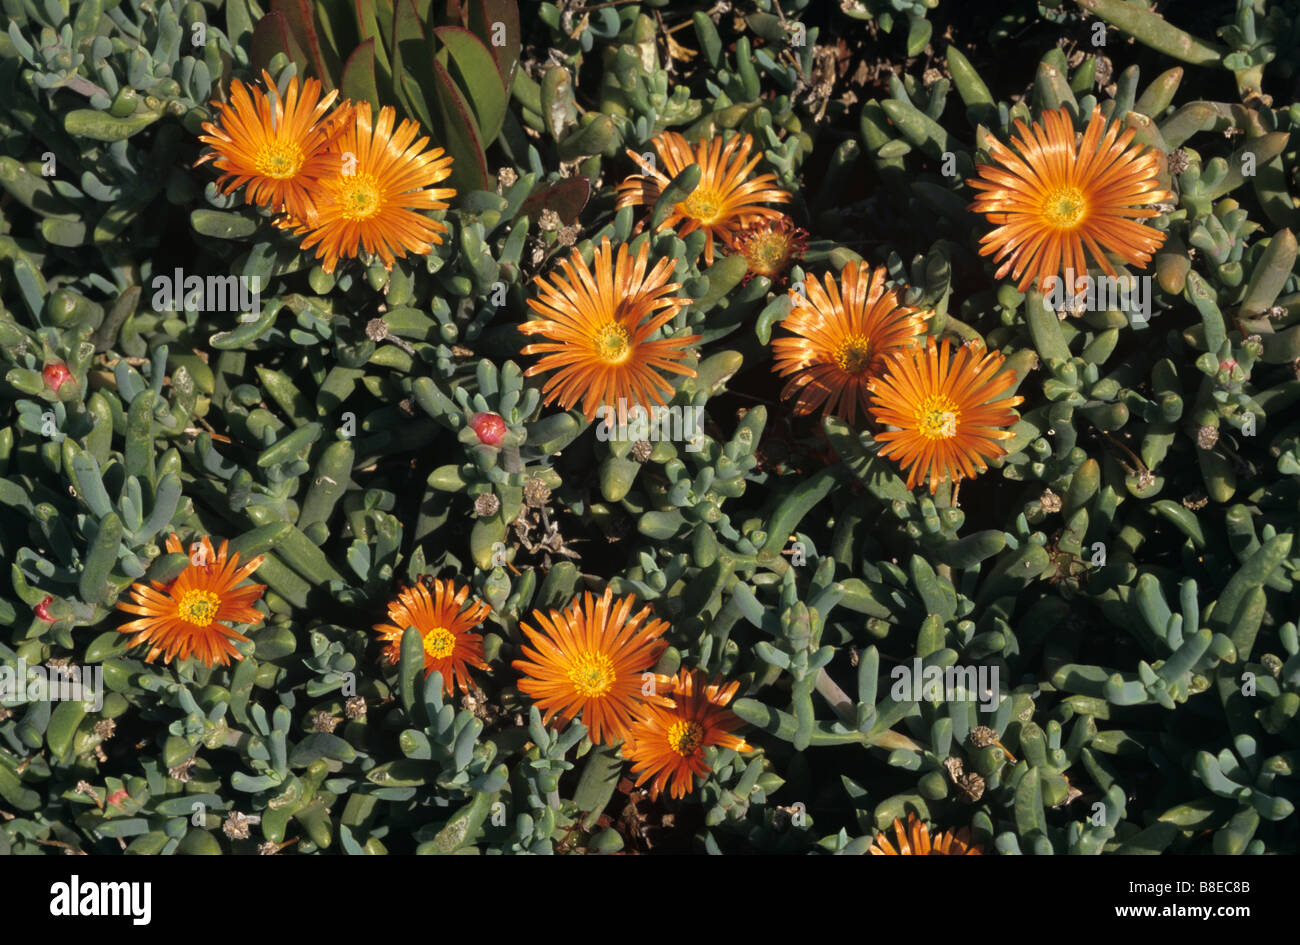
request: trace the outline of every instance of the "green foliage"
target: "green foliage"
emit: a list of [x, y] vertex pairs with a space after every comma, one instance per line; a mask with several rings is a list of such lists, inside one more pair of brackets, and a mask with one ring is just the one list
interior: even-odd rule
[[[103, 671], [103, 704], [0, 698], [0, 852], [343, 852], [613, 852], [623, 849], [866, 853], [876, 833], [912, 811], [940, 828], [968, 826], [986, 853], [1294, 853], [1300, 787], [1300, 637], [1296, 629], [1300, 439], [1297, 104], [1278, 97], [1294, 84], [1300, 9], [1243, 0], [1214, 35], [1126, 0], [1041, 3], [968, 27], [959, 2], [738, 3], [729, 15], [643, 3], [572, 7], [477, 0], [444, 22], [440, 4], [13, 0], [0, 55], [0, 181], [5, 201], [0, 268], [0, 664], [66, 661]], [[771, 344], [792, 308], [787, 291], [723, 250], [706, 265], [703, 238], [654, 228], [698, 185], [699, 165], [683, 170], [658, 206], [615, 209], [614, 187], [666, 128], [695, 140], [749, 133], [814, 240], [788, 277], [793, 286], [862, 258], [884, 267], [905, 303], [931, 311], [931, 330], [1004, 353], [1023, 402], [1003, 459], [962, 489], [911, 490], [862, 422], [796, 417], [771, 374]], [[444, 242], [387, 270], [372, 259], [326, 273], [237, 194], [218, 194], [195, 137], [232, 76], [252, 80], [263, 66], [280, 82], [297, 73], [416, 120], [456, 161]], [[1166, 235], [1154, 259], [1150, 316], [1119, 303], [1061, 312], [993, 275], [967, 181], [1021, 122], [1062, 106], [1083, 125], [1095, 106], [1160, 154], [1161, 184], [1177, 196], [1147, 223]], [[549, 726], [517, 686], [523, 620], [607, 585], [672, 624], [657, 673], [696, 667], [741, 683], [734, 708], [753, 753], [709, 747], [710, 774], [685, 801], [640, 797], [617, 750], [591, 744], [584, 725]], [[637, 443], [606, 437], [582, 412], [549, 405], [518, 325], [533, 316], [534, 282], [575, 250], [588, 260], [603, 238], [670, 260], [688, 306], [662, 330], [703, 338], [666, 402], [705, 417], [700, 432]], [[228, 539], [268, 589], [231, 667], [145, 661], [114, 606], [135, 581], [170, 582], [189, 562], [164, 542]], [[426, 574], [452, 578], [490, 605], [478, 692], [448, 696], [411, 629], [390, 664], [372, 632], [399, 588]], [[259, 310], [204, 312], [158, 298], [156, 280], [175, 271], [261, 279]], [[999, 693], [917, 698], [895, 690], [897, 668], [996, 671]], [[820, 95], [815, 71], [841, 34], [859, 60], [895, 57], [896, 73]], [[1043, 57], [995, 64], [977, 44], [1022, 29]], [[485, 412], [505, 421], [502, 443], [483, 444], [469, 424]]]

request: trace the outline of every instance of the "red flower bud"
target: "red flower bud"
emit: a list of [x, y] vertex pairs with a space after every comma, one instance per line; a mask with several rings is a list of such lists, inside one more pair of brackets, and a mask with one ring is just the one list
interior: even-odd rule
[[506, 422], [499, 415], [492, 413], [478, 413], [471, 418], [470, 425], [477, 435], [481, 443], [491, 446], [501, 446], [507, 430]]
[[56, 622], [56, 618], [49, 613], [48, 607], [53, 601], [52, 596], [46, 596], [34, 609], [36, 616], [41, 620], [48, 623]]
[[72, 374], [65, 364], [57, 361], [46, 365], [42, 373], [43, 379], [47, 387], [57, 392], [65, 382], [73, 380]]

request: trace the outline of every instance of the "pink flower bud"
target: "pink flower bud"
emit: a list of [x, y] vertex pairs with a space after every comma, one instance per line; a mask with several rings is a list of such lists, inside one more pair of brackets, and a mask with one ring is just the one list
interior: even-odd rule
[[73, 380], [72, 374], [65, 364], [58, 362], [53, 362], [45, 366], [42, 373], [43, 379], [47, 387], [57, 392], [64, 383]]
[[492, 413], [478, 413], [471, 418], [470, 425], [477, 435], [481, 443], [491, 446], [501, 446], [507, 430], [506, 422], [499, 415]]

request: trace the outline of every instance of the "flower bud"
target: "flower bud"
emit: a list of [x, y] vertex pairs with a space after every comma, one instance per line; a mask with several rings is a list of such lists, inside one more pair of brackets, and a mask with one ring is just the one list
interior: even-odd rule
[[492, 413], [478, 413], [471, 418], [470, 425], [477, 435], [481, 443], [491, 446], [501, 446], [507, 430], [506, 422], [499, 415]]

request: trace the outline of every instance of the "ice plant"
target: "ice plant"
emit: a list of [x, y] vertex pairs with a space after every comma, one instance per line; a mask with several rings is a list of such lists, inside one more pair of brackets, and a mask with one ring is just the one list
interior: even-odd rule
[[669, 257], [660, 260], [647, 272], [649, 246], [644, 241], [634, 259], [622, 244], [615, 255], [607, 237], [594, 252], [590, 268], [577, 250], [559, 264], [562, 274], [534, 278], [539, 297], [527, 303], [541, 318], [522, 323], [518, 329], [526, 335], [543, 335], [549, 340], [524, 347], [521, 353], [545, 355], [525, 375], [553, 372], [542, 388], [545, 401], [568, 409], [580, 401], [588, 419], [595, 419], [600, 406], [616, 407], [619, 398], [644, 408], [664, 404], [674, 389], [661, 372], [695, 377], [695, 370], [678, 363], [686, 359], [698, 335], [651, 340], [653, 335], [692, 301], [672, 295], [681, 285], [668, 282], [674, 263]]
[[593, 743], [612, 744], [627, 738], [633, 717], [648, 697], [643, 694], [643, 675], [655, 664], [667, 643], [660, 638], [670, 625], [654, 617], [649, 605], [634, 613], [635, 598], [630, 595], [616, 598], [608, 587], [599, 599], [590, 592], [573, 601], [565, 611], [534, 612], [532, 618], [538, 628], [520, 622], [530, 645], [521, 646], [525, 658], [512, 664], [523, 676], [518, 685], [542, 709], [547, 725], [556, 716], [568, 721], [580, 716]]
[[53, 597], [48, 595], [34, 607], [34, 612], [38, 619], [48, 623], [52, 623], [57, 620], [49, 611], [49, 606], [53, 601]]
[[[118, 602], [119, 609], [141, 616], [119, 627], [119, 632], [135, 634], [128, 645], [147, 643], [151, 646], [144, 660], [151, 662], [162, 654], [164, 662], [195, 656], [207, 666], [228, 665], [231, 657], [239, 660], [243, 658], [230, 641], [248, 639], [226, 623], [259, 625], [264, 617], [253, 606], [266, 588], [256, 584], [238, 585], [261, 565], [264, 559], [260, 555], [241, 565], [238, 551], [227, 557], [228, 541], [223, 541], [216, 552], [206, 535], [196, 546], [184, 571], [169, 584], [152, 581], [134, 583], [129, 592], [134, 603]], [[165, 542], [168, 553], [184, 553], [179, 538], [173, 533]]]
[[739, 682], [723, 683], [719, 678], [710, 683], [703, 672], [683, 670], [669, 680], [662, 695], [671, 700], [671, 706], [647, 702], [639, 709], [623, 751], [624, 757], [631, 760], [637, 786], [651, 781], [651, 796], [654, 800], [667, 786], [673, 798], [681, 798], [694, 789], [694, 776], [707, 777], [711, 769], [705, 758], [705, 749], [714, 745], [746, 753], [754, 750], [740, 737], [730, 733], [743, 723], [727, 706], [739, 688]]
[[885, 271], [850, 261], [842, 270], [838, 284], [831, 274], [824, 275], [824, 287], [811, 277], [805, 283], [807, 296], [791, 289], [792, 312], [780, 325], [796, 337], [773, 340], [774, 368], [778, 375], [790, 377], [781, 394], [784, 399], [794, 398], [796, 413], [807, 414], [821, 408], [826, 415], [837, 415], [851, 424], [868, 403], [867, 382], [884, 368], [888, 354], [916, 344], [926, 324], [918, 309], [901, 303], [895, 290], [885, 288]]
[[954, 833], [940, 832], [931, 837], [928, 828], [913, 812], [909, 812], [906, 826], [896, 818], [893, 822], [897, 848], [890, 842], [886, 833], [882, 832], [877, 835], [869, 851], [873, 855], [982, 855], [982, 846], [970, 843], [970, 828], [962, 828]]
[[877, 421], [893, 428], [875, 435], [884, 455], [897, 461], [906, 471], [908, 489], [928, 480], [930, 493], [934, 493], [940, 481], [970, 478], [985, 470], [987, 462], [1006, 453], [999, 441], [1012, 437], [1010, 428], [1019, 419], [1013, 410], [1024, 398], [1004, 394], [1016, 384], [1016, 372], [1003, 370], [1004, 358], [1000, 353], [982, 352], [964, 344], [953, 353], [946, 338], [939, 345], [930, 337], [924, 349], [918, 348], [895, 355], [882, 376], [869, 382], [873, 402], [870, 410]]
[[208, 133], [198, 139], [211, 147], [195, 165], [210, 161], [222, 172], [218, 183], [226, 194], [246, 184], [245, 201], [305, 219], [313, 212], [314, 181], [331, 173], [338, 160], [329, 154], [329, 146], [345, 129], [351, 114], [350, 103], [327, 115], [339, 92], [332, 91], [322, 96], [320, 81], [308, 78], [300, 87], [298, 77], [291, 78], [283, 98], [269, 93], [276, 87], [268, 72], [262, 72], [266, 90], [251, 89], [239, 80], [232, 80], [229, 105], [214, 101], [219, 114], [218, 123], [206, 122], [201, 127]]
[[490, 670], [485, 660], [482, 635], [472, 631], [491, 613], [491, 606], [479, 600], [469, 601], [470, 587], [464, 586], [457, 589], [452, 581], [426, 577], [412, 587], [404, 588], [388, 606], [389, 624], [377, 624], [373, 628], [387, 644], [385, 655], [392, 662], [399, 661], [402, 636], [408, 627], [414, 627], [422, 637], [426, 676], [436, 670], [442, 674], [444, 691], [451, 696], [456, 686], [468, 693], [469, 667]]
[[775, 282], [783, 280], [791, 265], [801, 258], [806, 247], [808, 234], [804, 229], [798, 228], [788, 216], [782, 215], [775, 220], [764, 220], [751, 224], [735, 234], [732, 240], [732, 248], [747, 261], [746, 283], [755, 276], [764, 276]]
[[507, 431], [507, 427], [503, 418], [495, 413], [476, 413], [470, 420], [470, 425], [482, 444], [492, 446], [500, 446]]
[[447, 231], [445, 224], [431, 219], [422, 212], [448, 209], [444, 200], [455, 195], [455, 189], [434, 187], [451, 174], [452, 159], [440, 147], [425, 151], [429, 137], [416, 138], [420, 128], [416, 122], [404, 119], [394, 130], [395, 114], [393, 107], [382, 107], [376, 120], [367, 102], [357, 105], [354, 119], [333, 144], [329, 170], [313, 187], [316, 216], [289, 221], [295, 231], [306, 236], [300, 247], [305, 250], [315, 249], [324, 271], [331, 274], [341, 259], [357, 257], [361, 251], [377, 254], [388, 271], [396, 259], [408, 254], [427, 255]]
[[1078, 144], [1073, 122], [1067, 108], [1048, 112], [1030, 128], [1017, 119], [1011, 148], [991, 138], [989, 148], [996, 165], [978, 165], [976, 177], [967, 182], [981, 192], [970, 206], [997, 227], [981, 238], [981, 255], [995, 254], [997, 279], [1010, 272], [1021, 292], [1034, 282], [1042, 292], [1051, 287], [1047, 280], [1067, 269], [1085, 275], [1089, 257], [1109, 275], [1116, 275], [1105, 253], [1110, 252], [1132, 265], [1146, 266], [1165, 239], [1165, 234], [1138, 221], [1163, 213], [1155, 204], [1175, 202], [1174, 195], [1160, 186], [1158, 151], [1132, 143], [1136, 129], [1121, 132], [1119, 122], [1108, 125], [1096, 107]]
[[679, 237], [703, 228], [707, 235], [704, 256], [709, 265], [714, 261], [714, 237], [729, 245], [734, 234], [748, 224], [764, 219], [776, 219], [782, 216], [780, 211], [763, 205], [769, 203], [788, 203], [792, 195], [776, 186], [777, 180], [772, 173], [750, 177], [761, 156], [749, 157], [755, 141], [747, 134], [735, 134], [725, 144], [720, 137], [700, 141], [692, 148], [681, 134], [665, 130], [650, 141], [658, 154], [662, 168], [650, 165], [634, 152], [626, 152], [646, 173], [627, 177], [617, 188], [617, 208], [641, 205], [653, 206], [669, 183], [683, 170], [693, 164], [699, 164], [701, 175], [698, 184], [688, 197], [676, 205], [657, 229], [677, 228]]

